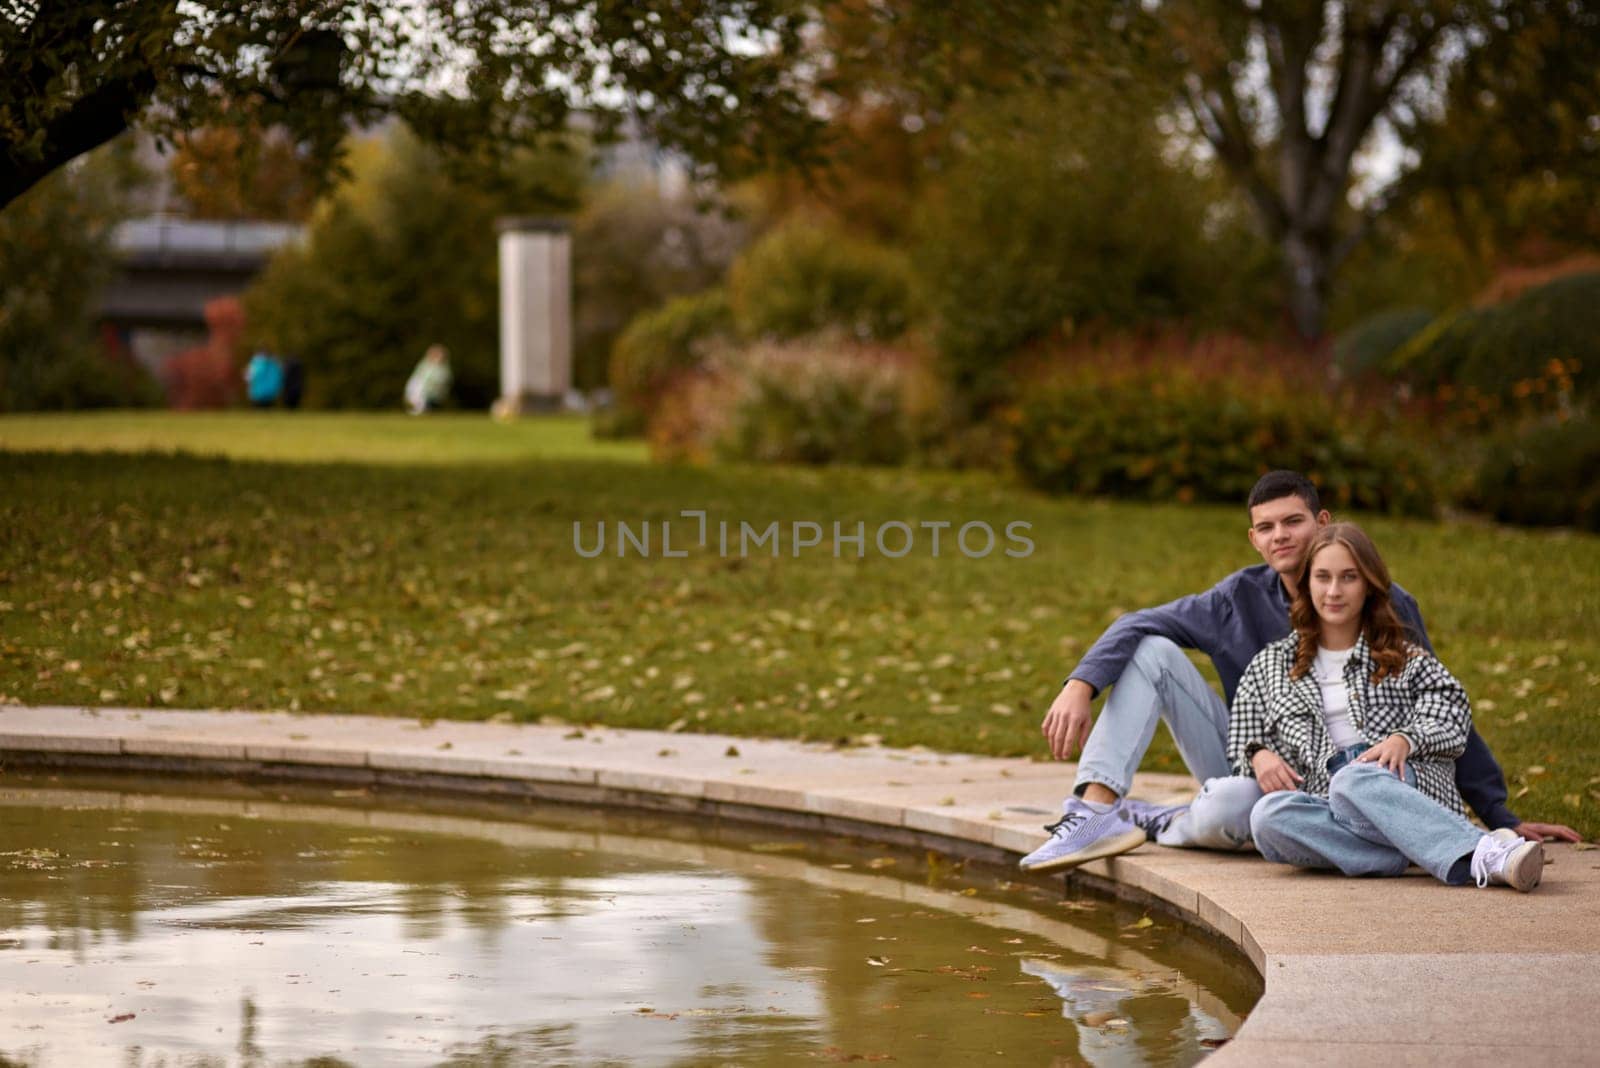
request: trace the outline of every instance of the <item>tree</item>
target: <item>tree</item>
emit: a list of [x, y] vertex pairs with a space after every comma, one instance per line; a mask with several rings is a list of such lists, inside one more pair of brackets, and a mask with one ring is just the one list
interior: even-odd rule
[[[1596, 123], [1593, 68], [1570, 80], [1558, 74], [1571, 60], [1539, 58], [1508, 71], [1495, 62], [1531, 33], [1546, 41], [1555, 57], [1571, 57], [1574, 47], [1591, 54], [1600, 35], [1600, 11], [1582, 0], [1367, 0], [1360, 2], [1293, 0], [1236, 4], [1222, 0], [1168, 0], [1149, 7], [1129, 2], [1123, 9], [1163, 51], [1166, 68], [1199, 132], [1250, 199], [1268, 232], [1282, 249], [1292, 320], [1301, 337], [1315, 340], [1324, 329], [1326, 303], [1334, 273], [1384, 213], [1428, 183], [1369, 172], [1373, 185], [1359, 206], [1352, 202], [1356, 162], [1382, 132], [1419, 163], [1452, 125], [1468, 120], [1481, 91], [1531, 95], [1558, 109], [1568, 99], [1581, 108], [1579, 124]], [[1598, 145], [1591, 129], [1588, 143], [1567, 146], [1592, 157]], [[1571, 153], [1547, 160], [1561, 166]]]
[[[1442, 176], [1429, 157], [1451, 151], [1453, 127], [1471, 128], [1485, 92], [1517, 108], [1498, 112], [1497, 138], [1514, 146], [1523, 135], [1524, 106], [1536, 129], [1528, 165], [1557, 170], [1592, 166], [1600, 147], [1600, 112], [1595, 95], [1600, 9], [1588, 0], [865, 0], [841, 0], [829, 6], [832, 59], [818, 85], [836, 94], [844, 111], [862, 100], [895, 107], [919, 130], [948, 126], [954, 113], [976, 96], [1040, 87], [1098, 92], [1109, 100], [1142, 83], [1163, 91], [1180, 136], [1206, 147], [1218, 166], [1247, 197], [1261, 226], [1280, 250], [1292, 322], [1307, 340], [1321, 336], [1330, 284], [1339, 267], [1382, 217]], [[1472, 139], [1453, 140], [1471, 154]], [[1379, 148], [1390, 162], [1371, 162]]]
[[795, 0], [709, 0], [669, 5], [614, 4], [600, 0], [421, 0], [402, 6], [384, 0], [25, 0], [0, 7], [0, 208], [63, 164], [136, 124], [168, 140], [179, 131], [250, 117], [265, 126], [283, 126], [319, 161], [336, 161], [347, 126], [394, 113], [459, 159], [536, 143], [567, 128], [574, 109], [590, 113], [595, 136], [604, 139], [632, 114], [645, 134], [702, 165], [731, 173], [780, 159], [803, 159], [823, 126], [809, 110], [792, 62], [800, 53], [804, 14]]

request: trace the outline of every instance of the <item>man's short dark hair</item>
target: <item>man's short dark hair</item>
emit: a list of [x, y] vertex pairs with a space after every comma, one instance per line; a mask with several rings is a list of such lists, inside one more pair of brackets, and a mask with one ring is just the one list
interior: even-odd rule
[[1315, 486], [1302, 473], [1286, 470], [1275, 470], [1264, 475], [1256, 482], [1248, 498], [1247, 511], [1260, 505], [1289, 496], [1296, 496], [1304, 502], [1314, 516], [1321, 512], [1320, 496]]

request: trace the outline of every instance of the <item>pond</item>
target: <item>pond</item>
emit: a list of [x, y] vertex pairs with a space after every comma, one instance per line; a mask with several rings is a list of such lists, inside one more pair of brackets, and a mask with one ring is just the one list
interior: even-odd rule
[[554, 806], [391, 796], [363, 790], [36, 775], [0, 779], [0, 1066], [396, 1065], [941, 1063], [1192, 1064], [1229, 1037], [1260, 992], [1249, 966], [1159, 914], [1100, 898], [1061, 900], [1059, 887], [1011, 883], [1004, 872], [843, 838], [811, 838], [763, 827]]

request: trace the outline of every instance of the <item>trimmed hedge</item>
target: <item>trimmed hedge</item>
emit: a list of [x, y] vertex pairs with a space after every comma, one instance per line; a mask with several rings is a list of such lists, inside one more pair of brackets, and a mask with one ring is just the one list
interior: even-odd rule
[[1586, 415], [1558, 422], [1549, 421], [1531, 426], [1491, 445], [1480, 467], [1475, 488], [1477, 506], [1502, 521], [1530, 525], [1571, 525], [1600, 533], [1600, 421]]
[[1458, 390], [1471, 389], [1492, 397], [1508, 398], [1517, 395], [1520, 383], [1535, 383], [1549, 376], [1553, 362], [1565, 364], [1574, 396], [1584, 398], [1600, 393], [1600, 272], [1568, 276], [1526, 291], [1506, 305], [1468, 310], [1440, 317], [1395, 352], [1385, 369], [1426, 391], [1446, 384]]
[[1052, 492], [1163, 500], [1236, 502], [1245, 498], [1259, 476], [1271, 468], [1302, 470], [1327, 491], [1329, 505], [1403, 514], [1430, 515], [1438, 501], [1435, 479], [1418, 454], [1326, 396], [1230, 377], [1206, 379], [1180, 367], [1110, 370], [1090, 367], [1062, 374], [1033, 388], [1015, 412], [1015, 455], [1018, 471], [1031, 485]]
[[1434, 321], [1435, 313], [1427, 307], [1414, 306], [1391, 309], [1369, 316], [1343, 332], [1334, 342], [1333, 353], [1336, 364], [1346, 373], [1356, 375], [1382, 368], [1402, 346], [1409, 342]]

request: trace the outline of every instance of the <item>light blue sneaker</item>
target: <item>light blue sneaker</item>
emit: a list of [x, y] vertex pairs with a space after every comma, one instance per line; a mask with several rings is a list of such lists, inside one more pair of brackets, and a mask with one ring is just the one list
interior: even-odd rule
[[1122, 803], [1128, 817], [1134, 823], [1145, 830], [1149, 841], [1158, 841], [1158, 835], [1167, 829], [1175, 818], [1188, 811], [1191, 806], [1188, 802], [1170, 805], [1161, 805], [1126, 797]]
[[1064, 817], [1044, 828], [1052, 834], [1048, 841], [1020, 861], [1019, 866], [1025, 871], [1043, 873], [1077, 866], [1092, 860], [1129, 852], [1147, 841], [1147, 832], [1129, 818], [1124, 803], [1119, 801], [1106, 812], [1098, 812], [1087, 803], [1071, 796], [1063, 803]]

